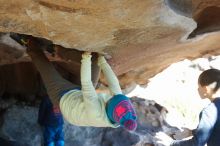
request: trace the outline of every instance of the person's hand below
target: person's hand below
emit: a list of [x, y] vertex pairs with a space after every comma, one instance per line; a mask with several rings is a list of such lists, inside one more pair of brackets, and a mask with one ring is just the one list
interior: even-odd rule
[[182, 127], [181, 132], [176, 132], [173, 137], [176, 139], [182, 139], [192, 136], [192, 130], [191, 130], [187, 128], [183, 128]]
[[164, 146], [170, 146], [173, 141], [173, 139], [169, 136], [166, 134], [162, 132], [158, 132], [158, 134], [157, 132], [155, 137], [156, 139], [158, 144], [160, 144]]

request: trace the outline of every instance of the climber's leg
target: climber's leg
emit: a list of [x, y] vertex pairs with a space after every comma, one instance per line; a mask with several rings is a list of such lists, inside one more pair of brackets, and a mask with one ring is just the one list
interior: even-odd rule
[[57, 71], [52, 64], [45, 55], [43, 51], [42, 46], [40, 46], [38, 40], [32, 37], [30, 37], [27, 49], [27, 53], [29, 54], [32, 59], [32, 60], [38, 71], [39, 71], [45, 86], [53, 105], [55, 105], [59, 104], [59, 101], [62, 96], [62, 94], [69, 90], [79, 87], [79, 86], [72, 83], [68, 81], [61, 77], [61, 76]]

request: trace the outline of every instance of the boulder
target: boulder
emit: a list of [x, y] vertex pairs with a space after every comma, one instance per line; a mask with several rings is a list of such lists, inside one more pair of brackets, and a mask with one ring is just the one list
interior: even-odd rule
[[28, 0], [2, 0], [0, 3], [0, 32], [13, 32], [32, 35], [37, 37], [41, 37], [50, 40], [54, 43], [63, 47], [77, 50], [99, 52], [107, 52], [112, 58], [109, 62], [117, 75], [120, 75], [120, 79], [124, 81], [121, 85], [126, 85], [135, 82], [139, 84], [146, 84], [149, 78], [159, 72], [170, 64], [186, 58], [190, 59], [202, 56], [209, 53], [214, 54], [219, 53], [219, 41], [218, 43], [219, 34], [215, 33], [208, 36], [198, 37], [209, 32], [215, 32], [219, 30], [220, 23], [219, 18], [219, 10], [220, 2], [217, 0], [152, 0], [145, 1], [139, 0], [132, 1], [120, 0], [107, 1], [75, 0], [40, 0], [36, 1]]

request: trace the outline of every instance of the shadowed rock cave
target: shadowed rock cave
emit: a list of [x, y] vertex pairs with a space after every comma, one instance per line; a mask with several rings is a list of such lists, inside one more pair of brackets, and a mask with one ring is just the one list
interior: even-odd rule
[[[48, 0], [32, 1], [17, 1], [11, 2], [3, 0], [0, 4], [1, 6], [0, 32], [13, 32], [41, 37], [53, 41], [53, 43], [67, 48], [79, 50], [88, 50], [94, 52], [107, 52], [112, 58], [110, 63], [117, 75], [121, 77], [123, 87], [134, 82], [145, 85], [148, 79], [165, 68], [172, 63], [187, 58], [193, 59], [199, 57], [208, 51], [215, 55], [218, 53], [219, 47], [218, 42], [219, 34], [208, 35], [205, 39], [200, 35], [218, 31], [218, 9], [220, 4], [218, 0], [189, 0], [185, 1], [181, 0], [165, 1], [156, 0], [142, 1], [130, 1], [132, 2], [122, 1], [118, 2], [114, 1], [99, 1], [96, 3], [84, 1], [79, 2], [75, 1], [62, 0], [62, 2]], [[15, 9], [7, 9], [12, 7]], [[14, 3], [17, 4], [15, 8]]]
[[[37, 123], [37, 117], [39, 104], [42, 98], [47, 95], [43, 83], [39, 74], [35, 67], [31, 62], [30, 58], [26, 55], [25, 50], [22, 46], [16, 46], [16, 42], [12, 41], [8, 35], [9, 34], [2, 34], [2, 42], [4, 42], [2, 49], [6, 50], [3, 58], [1, 59], [9, 62], [2, 61], [2, 65], [0, 67], [0, 90], [1, 88], [0, 111], [1, 115], [0, 142], [2, 144], [7, 141], [7, 143], [12, 142], [17, 145], [38, 146], [42, 141], [42, 134], [40, 127]], [[140, 145], [144, 144], [147, 145], [151, 145], [156, 142], [152, 138], [156, 132], [164, 128], [167, 129], [166, 131], [171, 133], [178, 130], [177, 128], [169, 126], [161, 115], [166, 115], [166, 109], [153, 101], [143, 99], [135, 97], [131, 100], [135, 106], [137, 113], [140, 117], [138, 129], [135, 133], [130, 133], [120, 128], [116, 129], [108, 128], [101, 128], [79, 127], [71, 125], [66, 122], [64, 127], [65, 135], [65, 141], [66, 145], [80, 145], [84, 146], [91, 145], [112, 146], [133, 145], [135, 144]], [[81, 52], [58, 47], [51, 53], [45, 50], [47, 57], [51, 60], [58, 71], [64, 78], [74, 83], [79, 82], [79, 71], [81, 55]], [[105, 81], [100, 78], [98, 90], [106, 91]], [[4, 60], [10, 57], [12, 61]], [[125, 88], [127, 92], [133, 89]], [[63, 60], [61, 59], [60, 55], [64, 55]], [[4, 37], [7, 37], [7, 42]], [[72, 56], [70, 52], [74, 53]], [[10, 45], [6, 44], [10, 42]]]
[[[46, 92], [39, 74], [29, 58], [25, 53], [24, 48], [20, 49], [11, 42], [11, 46], [6, 44], [3, 48], [6, 50], [4, 56], [17, 61], [10, 63], [3, 63], [0, 67], [0, 87], [1, 91], [0, 110], [1, 121], [0, 128], [0, 144], [4, 141], [16, 143], [16, 145], [28, 145], [26, 146], [39, 145], [42, 141], [42, 133], [37, 121], [38, 108], [40, 100], [46, 95]], [[168, 81], [165, 80], [170, 77], [164, 76], [165, 82], [162, 78], [158, 83], [157, 87], [151, 89], [151, 83], [145, 86], [148, 88], [143, 87], [144, 92], [141, 91], [135, 92], [139, 94], [133, 94], [132, 92], [136, 90], [139, 85], [133, 84], [124, 87], [124, 92], [129, 93], [138, 115], [138, 127], [135, 133], [130, 133], [122, 129], [102, 128], [80, 127], [71, 125], [66, 122], [64, 128], [66, 145], [80, 145], [85, 146], [89, 145], [102, 146], [120, 146], [124, 145], [129, 146], [133, 145], [138, 146], [146, 145], [147, 146], [151, 146], [156, 144], [156, 140], [154, 138], [155, 133], [162, 130], [172, 136], [180, 131], [179, 126], [168, 116], [168, 122], [175, 123], [172, 127], [168, 124], [166, 119], [168, 110], [162, 106], [169, 107], [174, 105], [163, 104], [167, 102], [163, 99], [156, 99], [159, 98], [165, 98], [168, 102], [170, 94], [163, 93], [164, 87], [159, 87]], [[80, 58], [81, 52], [76, 50], [71, 50], [64, 48], [58, 47], [51, 53], [45, 50], [45, 53], [52, 62], [61, 75], [66, 79], [74, 83], [79, 81], [79, 76]], [[177, 75], [183, 73], [175, 71], [169, 76], [173, 76], [177, 83], [182, 79], [184, 84], [188, 82], [191, 78], [185, 78]], [[206, 69], [205, 63], [201, 62], [199, 64], [193, 63], [188, 63], [189, 68], [193, 68], [201, 70]], [[102, 78], [99, 81], [99, 85], [98, 90], [106, 91], [105, 82]], [[210, 64], [217, 59], [208, 56], [206, 60], [207, 64]], [[158, 92], [155, 90], [157, 90], [164, 95], [151, 95]], [[184, 66], [181, 72], [188, 72]], [[1, 34], [5, 37], [8, 37], [8, 34]], [[179, 99], [179, 94], [174, 96]], [[169, 81], [169, 82], [172, 87], [172, 80]], [[70, 52], [74, 52], [72, 56]], [[3, 56], [1, 60], [5, 60]], [[176, 116], [180, 116], [176, 112]], [[189, 122], [183, 120], [184, 122], [189, 123]], [[189, 127], [189, 124], [184, 126]], [[167, 87], [170, 85], [163, 85]], [[62, 54], [64, 57], [60, 57]], [[212, 65], [211, 67], [217, 67]], [[10, 51], [11, 49], [15, 51]], [[75, 55], [73, 60], [73, 55]]]
[[[25, 50], [22, 46], [16, 46], [17, 44], [10, 38], [8, 34], [2, 34], [2, 43], [1, 48], [4, 53], [1, 59], [0, 74], [0, 90], [1, 88], [0, 97], [0, 114], [1, 112], [0, 144], [6, 145], [10, 143], [17, 145], [38, 146], [42, 141], [42, 134], [40, 127], [37, 123], [37, 116], [39, 104], [42, 98], [47, 94], [40, 76], [38, 72], [28, 56], [26, 55]], [[154, 141], [150, 139], [156, 131], [164, 126], [169, 127], [164, 120], [165, 119], [158, 117], [163, 108], [155, 102], [137, 98], [133, 98], [133, 101], [137, 108], [143, 109], [137, 114], [143, 115], [141, 119], [146, 119], [145, 111], [151, 115], [148, 121], [140, 121], [140, 126], [135, 133], [129, 133], [121, 128], [117, 129], [107, 128], [88, 128], [75, 126], [65, 123], [64, 129], [65, 133], [65, 141], [66, 145], [95, 145], [110, 146], [133, 145], [139, 143], [154, 143]], [[51, 53], [45, 50], [45, 54], [53, 63], [58, 72], [66, 79], [74, 83], [79, 83], [79, 71], [81, 55], [81, 51], [76, 51], [65, 48], [58, 47]], [[146, 141], [140, 141], [140, 135], [145, 135], [149, 135]], [[101, 90], [105, 90], [105, 81], [100, 80], [99, 86], [103, 86]], [[149, 106], [144, 107], [145, 103]], [[62, 55], [64, 56], [61, 60]]]

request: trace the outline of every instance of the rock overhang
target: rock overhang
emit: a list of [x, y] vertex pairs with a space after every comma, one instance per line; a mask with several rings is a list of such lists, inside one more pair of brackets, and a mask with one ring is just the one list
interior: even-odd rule
[[[106, 1], [76, 0], [72, 1], [66, 0], [45, 0], [33, 1], [29, 0], [19, 1], [20, 0], [8, 1], [4, 0], [0, 2], [0, 31], [5, 32], [14, 32], [32, 35], [38, 37], [42, 37], [51, 40], [56, 44], [60, 45], [66, 48], [70, 48], [83, 51], [106, 52], [112, 56], [110, 63], [117, 75], [120, 75], [120, 79], [125, 81], [124, 85], [134, 81], [141, 84], [147, 83], [147, 79], [159, 72], [170, 64], [185, 58], [193, 58], [201, 56], [205, 53], [217, 54], [219, 49], [218, 44], [218, 33], [212, 34], [202, 39], [193, 39], [196, 35], [208, 32], [218, 31], [219, 27], [217, 18], [218, 14], [214, 15], [219, 10], [219, 4], [218, 0], [211, 0], [200, 1], [202, 0], [172, 1], [153, 0], [143, 1], [127, 1], [123, 0], [119, 1]], [[207, 18], [211, 15], [213, 21]], [[186, 39], [190, 36], [190, 40]]]

